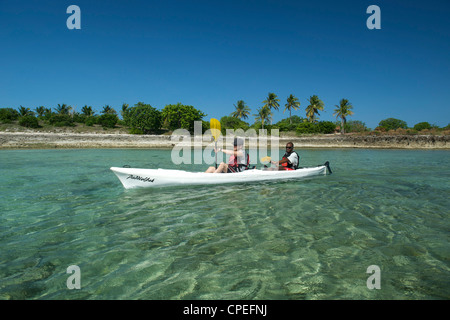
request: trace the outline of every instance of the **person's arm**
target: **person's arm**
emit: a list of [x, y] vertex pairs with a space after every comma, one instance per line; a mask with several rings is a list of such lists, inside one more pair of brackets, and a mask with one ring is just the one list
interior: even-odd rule
[[271, 161], [272, 164], [277, 165], [282, 165], [282, 164], [290, 162], [287, 158], [283, 158], [285, 159], [282, 159], [278, 161]]
[[220, 148], [219, 147], [217, 151], [222, 152], [229, 155], [233, 155], [241, 157], [244, 155], [242, 151], [243, 150], [236, 150], [238, 151], [224, 149]]

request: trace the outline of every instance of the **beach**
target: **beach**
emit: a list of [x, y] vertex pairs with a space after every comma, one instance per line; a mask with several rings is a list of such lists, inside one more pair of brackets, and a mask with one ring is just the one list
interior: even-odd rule
[[[137, 135], [121, 133], [80, 133], [62, 132], [58, 133], [42, 132], [33, 132], [0, 132], [0, 149], [27, 149], [78, 148], [169, 148], [176, 146], [183, 146], [196, 143], [201, 143], [204, 148], [214, 142], [212, 137], [205, 136], [201, 139], [185, 136], [157, 135]], [[450, 135], [346, 135], [334, 134], [330, 135], [279, 137], [279, 144], [282, 146], [291, 140], [297, 148], [368, 148], [391, 149], [450, 149]], [[257, 144], [257, 138], [251, 137], [248, 141], [249, 146]], [[270, 135], [267, 140], [267, 147], [271, 144]]]

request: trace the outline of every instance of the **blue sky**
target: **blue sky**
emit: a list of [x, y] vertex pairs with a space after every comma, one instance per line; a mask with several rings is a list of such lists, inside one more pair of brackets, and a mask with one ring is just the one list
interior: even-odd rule
[[[65, 103], [79, 110], [87, 103], [98, 112], [107, 104], [120, 111], [122, 103], [134, 104], [143, 101], [159, 109], [178, 102], [194, 106], [207, 114], [206, 120], [231, 114], [238, 100], [244, 100], [254, 114], [270, 91], [278, 95], [281, 107], [274, 117], [275, 122], [288, 116], [283, 110], [288, 95], [293, 94], [300, 99], [301, 109], [293, 113], [304, 117], [307, 98], [315, 94], [325, 102], [325, 112], [321, 113], [320, 120], [334, 120], [333, 109], [340, 99], [347, 98], [354, 106], [353, 120], [361, 120], [373, 130], [382, 119], [392, 117], [402, 119], [411, 126], [423, 120], [443, 127], [450, 122], [450, 18], [450, 0], [417, 1], [413, 0], [284, 1], [246, 0], [209, 1], [197, 0], [173, 1], [92, 1], [0, 0], [0, 107], [56, 107], [58, 103]], [[81, 8], [81, 30], [68, 30], [66, 8], [73, 3]], [[381, 10], [381, 30], [369, 30], [366, 25], [368, 5], [377, 4]], [[253, 123], [253, 116], [247, 122]]]

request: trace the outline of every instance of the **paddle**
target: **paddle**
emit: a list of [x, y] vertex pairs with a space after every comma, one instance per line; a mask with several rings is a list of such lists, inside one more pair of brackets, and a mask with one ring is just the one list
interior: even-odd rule
[[269, 163], [271, 161], [271, 157], [269, 156], [265, 156], [267, 157], [264, 157], [260, 159], [261, 161], [261, 163]]
[[329, 172], [329, 174], [333, 174], [332, 173], [329, 162], [330, 161], [326, 161], [324, 164], [327, 168]]
[[[221, 133], [221, 127], [220, 122], [216, 119], [212, 118], [210, 121], [210, 129], [213, 137], [215, 141], [215, 149], [217, 149], [217, 141]], [[217, 170], [217, 152], [215, 155], [215, 167]]]

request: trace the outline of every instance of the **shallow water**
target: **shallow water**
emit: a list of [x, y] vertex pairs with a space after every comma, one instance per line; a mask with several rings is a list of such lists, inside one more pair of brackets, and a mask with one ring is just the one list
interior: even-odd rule
[[[450, 299], [449, 233], [450, 151], [330, 149], [299, 149], [303, 166], [316, 165], [329, 160], [334, 174], [300, 181], [179, 188], [125, 190], [108, 167], [115, 166], [178, 168], [192, 171], [205, 170], [208, 165], [171, 165], [170, 150], [0, 150], [0, 299]], [[81, 271], [81, 290], [68, 290], [66, 283], [70, 275], [65, 272], [69, 265], [78, 265]], [[381, 289], [368, 289], [366, 269], [373, 264], [379, 266]]]

